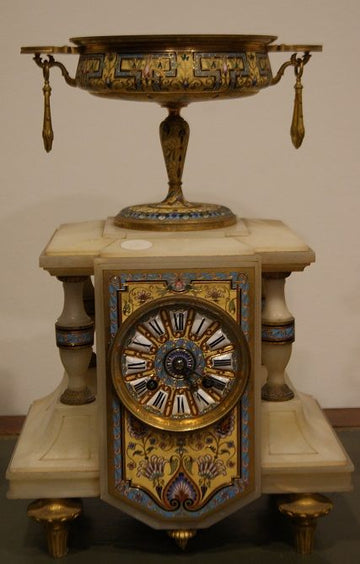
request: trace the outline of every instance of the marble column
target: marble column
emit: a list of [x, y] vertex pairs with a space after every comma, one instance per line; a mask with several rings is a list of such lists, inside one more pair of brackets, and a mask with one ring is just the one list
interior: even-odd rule
[[94, 322], [85, 311], [84, 302], [84, 284], [89, 282], [87, 276], [66, 276], [57, 278], [63, 283], [64, 293], [64, 305], [62, 313], [56, 323], [56, 343], [59, 348], [61, 361], [69, 378], [68, 387], [63, 393], [60, 399], [62, 403], [72, 405], [80, 405], [92, 402], [95, 398], [91, 391], [86, 384], [86, 376], [92, 355], [92, 347], [94, 340]]
[[286, 382], [286, 374], [285, 370], [291, 355], [292, 347], [295, 338], [294, 325], [294, 319], [287, 307], [285, 296], [285, 280], [290, 274], [286, 272], [263, 273], [263, 285], [264, 299], [262, 315], [262, 362], [267, 370], [267, 380], [262, 389], [262, 399], [268, 401], [284, 401], [292, 399], [295, 395]]

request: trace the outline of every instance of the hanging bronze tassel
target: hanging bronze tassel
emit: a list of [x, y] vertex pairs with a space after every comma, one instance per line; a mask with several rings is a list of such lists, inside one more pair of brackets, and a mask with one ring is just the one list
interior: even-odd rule
[[43, 139], [44, 145], [46, 152], [51, 152], [54, 135], [52, 126], [51, 113], [50, 101], [51, 91], [51, 87], [49, 81], [49, 70], [50, 72], [49, 64], [44, 64], [43, 68], [44, 80], [43, 92], [44, 96], [44, 114], [42, 135]]
[[302, 94], [303, 86], [301, 82], [301, 78], [303, 70], [303, 61], [302, 60], [294, 67], [296, 78], [295, 89], [295, 93], [293, 114], [290, 132], [292, 141], [295, 148], [299, 148], [301, 145], [305, 135], [305, 129], [304, 124], [303, 113]]
[[288, 66], [293, 66], [296, 78], [295, 89], [295, 93], [293, 113], [292, 121], [290, 130], [292, 142], [295, 148], [299, 148], [301, 145], [305, 135], [305, 131], [303, 115], [302, 92], [303, 86], [301, 82], [301, 79], [303, 72], [304, 65], [308, 62], [311, 56], [310, 52], [305, 52], [302, 58], [297, 57], [297, 53], [295, 53], [291, 56], [290, 60], [282, 64], [278, 72], [272, 81], [272, 84], [276, 84], [279, 82]]
[[53, 138], [54, 140], [54, 135], [52, 127], [51, 112], [50, 101], [51, 91], [51, 87], [49, 81], [50, 69], [53, 64], [53, 57], [48, 56], [48, 60], [43, 60], [40, 55], [41, 54], [36, 54], [34, 58], [37, 65], [42, 68], [44, 80], [43, 92], [44, 98], [44, 108], [43, 127], [42, 134], [44, 145], [46, 152], [50, 152], [52, 148]]

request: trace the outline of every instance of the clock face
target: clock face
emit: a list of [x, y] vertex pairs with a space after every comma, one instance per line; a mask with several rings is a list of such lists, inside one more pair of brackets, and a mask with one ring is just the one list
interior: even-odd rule
[[204, 427], [224, 416], [240, 398], [245, 388], [250, 368], [250, 357], [247, 342], [239, 325], [220, 308], [201, 299], [189, 297], [172, 297], [157, 300], [140, 308], [124, 322], [116, 335], [111, 352], [111, 367], [113, 384], [118, 395], [129, 411], [144, 422], [158, 428], [173, 431], [183, 431]]

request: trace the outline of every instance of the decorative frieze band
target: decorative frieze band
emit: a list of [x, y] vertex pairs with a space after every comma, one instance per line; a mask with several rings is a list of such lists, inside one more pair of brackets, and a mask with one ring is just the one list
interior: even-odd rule
[[278, 324], [274, 324], [262, 323], [262, 341], [271, 343], [276, 344], [281, 344], [290, 343], [294, 342], [295, 338], [295, 324], [294, 320], [286, 323]]
[[94, 342], [94, 323], [87, 325], [89, 326], [74, 328], [75, 327], [70, 328], [64, 327], [57, 324], [55, 325], [56, 335], [56, 343], [59, 348], [71, 348], [71, 349], [84, 347], [93, 346]]

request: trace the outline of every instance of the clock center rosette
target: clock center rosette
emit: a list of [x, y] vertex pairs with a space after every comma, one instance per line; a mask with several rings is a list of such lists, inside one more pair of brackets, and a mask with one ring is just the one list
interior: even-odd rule
[[159, 348], [155, 358], [155, 369], [159, 378], [166, 384], [179, 388], [186, 387], [194, 387], [199, 379], [203, 376], [205, 365], [205, 361], [204, 356], [200, 348], [193, 342], [187, 339], [168, 340], [164, 345]]

